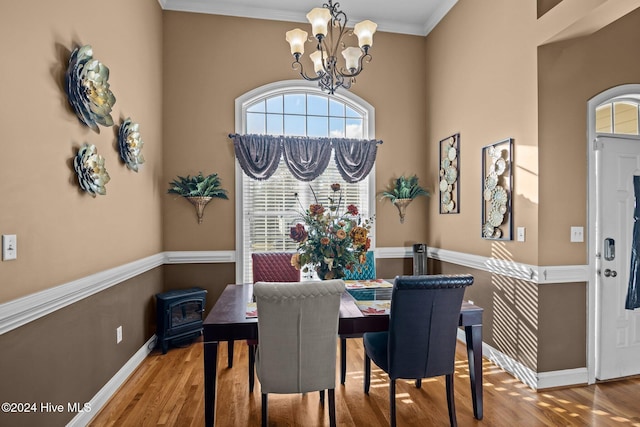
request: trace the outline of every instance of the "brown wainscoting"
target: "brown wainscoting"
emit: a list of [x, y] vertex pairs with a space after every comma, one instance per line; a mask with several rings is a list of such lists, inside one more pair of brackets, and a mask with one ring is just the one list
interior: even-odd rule
[[483, 325], [483, 341], [487, 344], [535, 372], [547, 372], [586, 367], [587, 283], [570, 283], [540, 284], [432, 259], [430, 274], [472, 274], [475, 278], [473, 286], [466, 289], [465, 298], [484, 308]]
[[[68, 404], [89, 402], [98, 392], [155, 333], [155, 294], [163, 291], [163, 271], [161, 266], [153, 269], [8, 332], [0, 336], [0, 364], [2, 375], [0, 383], [0, 395], [5, 402], [36, 403], [38, 412], [28, 413], [0, 413], [0, 425], [23, 426], [46, 425], [64, 425], [76, 415], [68, 410]], [[43, 412], [40, 404], [64, 405], [62, 412]], [[123, 341], [116, 345], [116, 329], [119, 325], [123, 327]]]
[[208, 313], [211, 309], [226, 286], [226, 285], [235, 283], [235, 263], [202, 263], [200, 264], [168, 264], [164, 265], [164, 291], [197, 287], [207, 290], [206, 313]]

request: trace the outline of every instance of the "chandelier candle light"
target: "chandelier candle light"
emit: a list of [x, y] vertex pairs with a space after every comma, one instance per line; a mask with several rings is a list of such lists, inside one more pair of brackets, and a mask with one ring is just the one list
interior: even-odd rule
[[[317, 81], [320, 88], [332, 95], [340, 86], [348, 90], [355, 81], [355, 77], [362, 72], [364, 61], [368, 62], [372, 59], [369, 50], [373, 43], [373, 36], [377, 28], [377, 24], [369, 20], [362, 21], [354, 26], [353, 30], [346, 30], [347, 18], [345, 13], [339, 10], [339, 3], [334, 4], [331, 0], [320, 8], [314, 8], [306, 16], [312, 26], [312, 33], [317, 42], [316, 51], [309, 55], [314, 65], [315, 77], [310, 77], [305, 73], [300, 59], [304, 53], [304, 45], [308, 38], [307, 32], [297, 28], [286, 33], [286, 39], [289, 43], [294, 60], [292, 67], [299, 70], [302, 77], [306, 80]], [[359, 48], [354, 46], [346, 47], [344, 36], [354, 34], [358, 37]], [[338, 50], [344, 48], [341, 53], [344, 58], [344, 66], [338, 63]], [[335, 29], [337, 35], [333, 34]]]

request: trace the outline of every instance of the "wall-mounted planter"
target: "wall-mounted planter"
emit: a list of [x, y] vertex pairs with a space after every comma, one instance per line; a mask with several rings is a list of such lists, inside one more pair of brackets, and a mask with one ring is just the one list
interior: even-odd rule
[[393, 203], [397, 208], [399, 212], [400, 222], [400, 223], [404, 223], [404, 220], [406, 212], [406, 207], [414, 200], [409, 198], [405, 198], [403, 199], [396, 199]]
[[203, 222], [203, 216], [204, 210], [206, 206], [212, 199], [212, 197], [185, 197], [195, 207], [199, 225]]
[[430, 195], [429, 191], [421, 187], [418, 183], [418, 177], [414, 175], [408, 178], [403, 175], [398, 178], [393, 180], [391, 186], [386, 190], [379, 194], [381, 199], [388, 199], [395, 205], [399, 212], [400, 219], [400, 223], [404, 223], [406, 212], [406, 207], [417, 197]]
[[214, 198], [228, 199], [227, 191], [221, 187], [220, 179], [216, 173], [205, 176], [201, 173], [192, 177], [188, 175], [185, 177], [179, 176], [170, 183], [171, 186], [167, 193], [180, 195], [189, 201], [195, 207], [198, 220], [198, 224], [202, 224], [204, 210], [207, 204]]

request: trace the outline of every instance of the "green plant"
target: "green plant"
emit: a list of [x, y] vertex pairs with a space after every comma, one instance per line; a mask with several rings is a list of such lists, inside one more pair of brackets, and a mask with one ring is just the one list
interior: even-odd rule
[[220, 180], [217, 174], [215, 173], [205, 176], [200, 172], [199, 174], [192, 177], [188, 175], [185, 177], [178, 176], [177, 178], [170, 182], [170, 186], [168, 193], [173, 194], [177, 194], [184, 197], [207, 197], [228, 199], [227, 190], [221, 188]]
[[418, 184], [418, 177], [414, 175], [408, 178], [403, 175], [396, 179], [391, 187], [387, 190], [380, 193], [380, 198], [383, 199], [388, 198], [393, 203], [399, 199], [413, 199], [419, 196], [430, 196], [429, 192]]

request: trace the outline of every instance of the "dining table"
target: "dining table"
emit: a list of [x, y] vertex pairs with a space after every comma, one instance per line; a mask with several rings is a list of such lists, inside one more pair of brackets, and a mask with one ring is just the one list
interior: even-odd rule
[[[216, 391], [218, 348], [219, 342], [228, 342], [231, 346], [235, 340], [258, 340], [258, 316], [248, 315], [248, 306], [253, 300], [253, 284], [228, 284], [205, 319], [203, 325], [204, 365], [204, 391], [205, 425], [209, 427], [214, 426], [215, 420]], [[482, 319], [483, 309], [463, 300], [460, 311], [459, 326], [464, 328], [467, 352], [474, 417], [480, 420], [483, 416], [482, 359]], [[341, 338], [341, 383], [344, 384], [346, 365], [346, 338], [360, 337], [367, 332], [375, 332], [388, 330], [389, 322], [389, 314], [367, 314], [358, 303], [357, 293], [351, 291], [342, 293], [339, 315], [338, 334]], [[230, 358], [227, 365], [231, 366], [232, 361]], [[383, 297], [378, 293], [378, 300]], [[229, 348], [229, 355], [233, 354]]]

